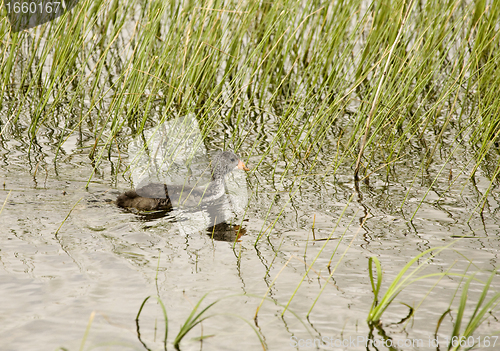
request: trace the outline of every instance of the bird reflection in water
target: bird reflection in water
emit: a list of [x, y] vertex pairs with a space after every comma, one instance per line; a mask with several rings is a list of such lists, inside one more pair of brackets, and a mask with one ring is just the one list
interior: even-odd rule
[[208, 223], [205, 228], [204, 233], [214, 240], [218, 241], [235, 242], [240, 242], [242, 236], [246, 235], [247, 232], [245, 227], [241, 225], [236, 225], [231, 223], [230, 218], [227, 218], [227, 212], [223, 209], [225, 208], [223, 203], [219, 203], [218, 205], [205, 206], [202, 210], [195, 212], [194, 211], [184, 212], [180, 214], [173, 211], [171, 209], [158, 211], [138, 211], [134, 209], [128, 209], [128, 211], [136, 214], [141, 221], [148, 222], [167, 217], [184, 229], [183, 232], [192, 232], [192, 230], [186, 230], [187, 226], [185, 223], [191, 221], [184, 216], [188, 213], [197, 217], [204, 217], [206, 221], [208, 214], [208, 220], [204, 223]]

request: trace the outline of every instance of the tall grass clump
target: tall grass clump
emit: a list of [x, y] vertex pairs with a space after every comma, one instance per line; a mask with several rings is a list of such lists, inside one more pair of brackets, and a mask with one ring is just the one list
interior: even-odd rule
[[[193, 328], [207, 319], [218, 315], [218, 313], [207, 315], [207, 311], [215, 309], [212, 307], [225, 298], [229, 297], [220, 298], [209, 304], [205, 307], [201, 308], [202, 303], [208, 295], [208, 292], [196, 303], [191, 312], [182, 325], [173, 342], [173, 345], [176, 350], [180, 350], [180, 343]], [[163, 315], [165, 327], [164, 337], [162, 340], [164, 350], [167, 350], [167, 342], [169, 326], [166, 308], [162, 300], [158, 297], [155, 298], [161, 307]], [[145, 348], [149, 350], [147, 345], [141, 336], [139, 319], [145, 305], [152, 296], [149, 296], [143, 300], [136, 317], [136, 325], [138, 338]], [[229, 314], [229, 316], [236, 317], [243, 321], [251, 327], [257, 336], [261, 345], [264, 350], [266, 349], [264, 341], [255, 327], [251, 323], [240, 316], [235, 314]], [[202, 340], [207, 337], [213, 336], [214, 335], [206, 336], [201, 335], [198, 339]]]
[[[442, 277], [448, 273], [434, 273], [421, 276], [416, 276], [420, 271], [426, 267], [427, 263], [431, 260], [440, 252], [447, 247], [438, 247], [429, 249], [421, 253], [408, 262], [399, 272], [385, 292], [380, 297], [383, 278], [382, 269], [380, 262], [376, 257], [369, 258], [369, 273], [370, 281], [374, 295], [373, 302], [366, 321], [371, 325], [375, 325], [379, 324], [383, 314], [392, 303], [397, 296], [409, 285], [423, 279], [434, 277]], [[376, 278], [373, 274], [373, 264], [375, 264]], [[420, 260], [423, 260], [413, 268], [412, 266]], [[424, 260], [421, 259], [428, 254], [428, 257]]]
[[[486, 282], [480, 282], [484, 284], [482, 292], [470, 317], [465, 316], [467, 301], [471, 292], [469, 291], [470, 285], [473, 280], [478, 280], [475, 273], [470, 275], [453, 273], [449, 272], [450, 268], [444, 272], [421, 275], [417, 276], [418, 272], [425, 268], [429, 261], [435, 258], [435, 256], [448, 247], [433, 248], [423, 252], [414, 258], [399, 272], [385, 292], [380, 298], [382, 283], [382, 268], [379, 260], [375, 257], [369, 258], [369, 270], [370, 280], [374, 295], [374, 299], [367, 320], [368, 324], [372, 327], [380, 328], [382, 316], [389, 306], [391, 306], [395, 298], [407, 287], [423, 279], [435, 277], [442, 278], [446, 276], [455, 276], [467, 279], [463, 289], [456, 313], [456, 317], [452, 319], [453, 329], [449, 338], [445, 338], [449, 341], [448, 350], [458, 350], [467, 346], [472, 347], [475, 341], [471, 345], [471, 338], [476, 330], [488, 319], [489, 315], [497, 306], [500, 301], [500, 293], [497, 292], [488, 298], [488, 294], [491, 284], [497, 273], [494, 269]], [[450, 307], [441, 317], [437, 322], [436, 335], [446, 315], [452, 312], [451, 305], [454, 299], [450, 301]], [[416, 312], [413, 308], [407, 305], [410, 309], [410, 317]], [[376, 278], [373, 274], [373, 265], [375, 264]], [[416, 267], [411, 268], [417, 261], [421, 261]], [[422, 259], [427, 255], [427, 259]], [[461, 327], [465, 323], [465, 328]]]
[[[449, 339], [448, 350], [456, 350], [470, 348], [477, 342], [473, 336], [474, 332], [490, 317], [490, 314], [500, 301], [500, 293], [498, 292], [488, 299], [487, 295], [489, 291], [492, 280], [497, 275], [497, 271], [493, 270], [488, 279], [484, 284], [484, 287], [471, 316], [466, 321], [465, 312], [468, 298], [470, 293], [469, 289], [472, 281], [477, 278], [473, 274], [468, 278], [462, 289], [462, 294], [460, 299], [456, 317], [453, 321], [453, 330]], [[497, 342], [498, 336], [491, 340], [489, 336], [483, 336], [482, 340], [479, 338], [479, 346], [487, 347], [492, 346]], [[464, 323], [467, 323], [464, 329], [461, 328]], [[452, 310], [448, 310], [445, 314], [450, 312]], [[439, 329], [440, 324], [439, 322], [437, 329]], [[471, 345], [471, 336], [473, 341]]]

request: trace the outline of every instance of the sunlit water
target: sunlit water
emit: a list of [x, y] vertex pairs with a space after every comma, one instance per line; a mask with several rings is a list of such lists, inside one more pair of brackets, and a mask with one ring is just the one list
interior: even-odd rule
[[[88, 153], [94, 142], [91, 134], [73, 134], [55, 157], [60, 129], [44, 129], [29, 149], [29, 141], [13, 132], [0, 143], [0, 206], [6, 204], [1, 213], [0, 270], [0, 350], [52, 350], [62, 347], [72, 350], [79, 349], [90, 319], [94, 315], [85, 344], [86, 348], [107, 350], [146, 349], [138, 337], [135, 319], [142, 301], [149, 295], [159, 296], [165, 304], [169, 323], [168, 348], [198, 301], [208, 293], [200, 307], [221, 299], [205, 313], [213, 316], [194, 328], [181, 343], [181, 350], [261, 350], [258, 333], [269, 350], [306, 349], [363, 350], [370, 331], [366, 321], [373, 299], [368, 270], [368, 257], [377, 256], [383, 265], [383, 293], [405, 264], [418, 254], [430, 248], [451, 244], [457, 236], [466, 235], [429, 262], [419, 275], [447, 272], [460, 273], [482, 271], [477, 276], [484, 281], [497, 265], [499, 241], [499, 208], [497, 187], [491, 190], [482, 216], [475, 207], [490, 184], [483, 168], [477, 171], [474, 183], [468, 180], [469, 173], [460, 174], [459, 167], [470, 156], [465, 149], [455, 153], [455, 158], [433, 182], [445, 161], [436, 157], [428, 171], [413, 178], [419, 163], [407, 160], [395, 164], [388, 179], [384, 168], [371, 175], [369, 185], [361, 183], [359, 194], [355, 190], [351, 163], [332, 171], [337, 156], [335, 132], [319, 152], [318, 162], [312, 171], [309, 161], [293, 161], [290, 154], [271, 153], [256, 167], [266, 148], [266, 133], [275, 133], [277, 128], [273, 121], [252, 130], [238, 151], [252, 171], [246, 174], [250, 202], [245, 215], [231, 224], [207, 230], [183, 232], [172, 215], [156, 218], [141, 216], [118, 208], [109, 201], [132, 186], [130, 176], [123, 173], [128, 164], [126, 145], [133, 139], [124, 128], [119, 143], [120, 151], [113, 145], [109, 157], [105, 156], [85, 190], [92, 168]], [[397, 349], [437, 349], [429, 346], [439, 319], [457, 293], [451, 308], [456, 308], [461, 289], [457, 291], [461, 277], [426, 278], [407, 287], [382, 317], [382, 330], [395, 341], [421, 340], [424, 344], [406, 345]], [[141, 339], [149, 349], [163, 349], [164, 323], [160, 305], [151, 298], [141, 314]], [[224, 144], [222, 135], [232, 127], [219, 125], [206, 140], [207, 149], [214, 152]], [[482, 284], [473, 281], [466, 315], [470, 316], [483, 288]], [[494, 315], [475, 333], [476, 337], [484, 337], [498, 330], [499, 324]], [[447, 315], [438, 334], [441, 339], [450, 335], [453, 320]], [[396, 324], [408, 315], [408, 308], [401, 302], [417, 308], [414, 317], [400, 324]], [[255, 140], [261, 140], [259, 149], [250, 150]], [[491, 288], [496, 292], [500, 286], [497, 278]], [[380, 331], [374, 330], [373, 338], [380, 339]], [[210, 335], [201, 342], [195, 338]], [[254, 318], [264, 295], [265, 300]]]

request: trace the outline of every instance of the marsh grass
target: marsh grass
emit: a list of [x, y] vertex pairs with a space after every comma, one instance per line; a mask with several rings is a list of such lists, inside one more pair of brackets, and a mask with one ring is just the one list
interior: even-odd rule
[[[451, 267], [443, 273], [437, 273], [418, 275], [427, 265], [429, 261], [433, 259], [442, 251], [449, 248], [450, 245], [443, 247], [433, 248], [425, 251], [418, 255], [404, 266], [380, 298], [382, 283], [382, 268], [379, 260], [375, 257], [369, 258], [369, 268], [370, 280], [374, 296], [372, 306], [367, 319], [369, 325], [377, 328], [381, 326], [381, 319], [383, 314], [393, 303], [396, 297], [407, 287], [423, 279], [436, 278], [440, 278], [433, 288], [437, 285], [441, 278], [447, 276], [456, 276], [466, 280], [456, 312], [456, 316], [453, 320], [453, 329], [449, 340], [448, 350], [458, 350], [467, 346], [467, 339], [472, 336], [477, 329], [490, 317], [490, 313], [495, 309], [500, 301], [500, 293], [497, 292], [488, 298], [488, 293], [493, 280], [498, 273], [494, 269], [485, 283], [476, 278], [476, 274], [467, 275], [467, 271], [463, 274], [453, 273], [450, 272]], [[470, 285], [473, 280], [477, 280], [484, 285], [482, 292], [476, 304], [476, 306], [468, 321], [465, 321], [465, 311], [469, 294]], [[446, 315], [452, 312], [451, 305], [454, 299], [450, 301], [450, 307], [436, 322], [436, 335]], [[411, 312], [404, 320], [412, 316], [424, 300], [415, 308], [408, 306]], [[468, 322], [464, 329], [461, 328], [464, 322]], [[372, 273], [375, 265], [376, 277]], [[416, 262], [420, 262], [414, 267]], [[424, 299], [429, 295], [427, 294]]]
[[[1, 21], [2, 79], [1, 90], [6, 120], [2, 121], [2, 135], [12, 123], [25, 127], [33, 141], [41, 130], [51, 126], [56, 119], [65, 126], [62, 141], [84, 125], [95, 141], [89, 155], [98, 166], [117, 137], [139, 133], [147, 125], [194, 111], [206, 135], [217, 128], [221, 119], [229, 119], [243, 126], [252, 110], [267, 111], [271, 123], [280, 123], [277, 132], [268, 140], [268, 153], [285, 152], [295, 161], [310, 159], [313, 164], [332, 128], [343, 130], [343, 158], [357, 162], [353, 174], [365, 176], [373, 169], [390, 164], [402, 156], [411, 157], [407, 145], [410, 140], [425, 143], [427, 151], [421, 156], [423, 168], [428, 168], [437, 150], [443, 147], [443, 135], [451, 131], [468, 139], [477, 156], [469, 177], [489, 157], [498, 137], [500, 104], [495, 93], [500, 84], [498, 77], [500, 8], [496, 1], [471, 2], [451, 1], [446, 5], [434, 0], [421, 4], [398, 1], [367, 2], [359, 1], [325, 3], [284, 1], [271, 3], [207, 1], [197, 6], [189, 2], [167, 3], [160, 1], [143, 3], [82, 0], [73, 11], [50, 23], [20, 33], [11, 33], [6, 18]], [[498, 177], [498, 161], [491, 174], [492, 182]], [[22, 116], [24, 105], [29, 106], [29, 118]], [[255, 140], [251, 149], [262, 146], [263, 140]], [[56, 116], [62, 107], [67, 116]], [[466, 131], [454, 126], [468, 124]], [[238, 146], [241, 140], [231, 140]]]
[[[399, 182], [412, 181], [400, 206], [411, 208], [414, 217], [430, 191], [441, 186], [449, 168], [450, 180], [440, 198], [454, 186], [463, 186], [462, 177], [474, 183], [479, 172], [491, 183], [478, 197], [474, 215], [484, 211], [490, 193], [498, 187], [500, 164], [498, 149], [500, 129], [500, 2], [495, 0], [471, 1], [456, 0], [419, 2], [398, 0], [368, 1], [314, 1], [234, 2], [225, 0], [168, 2], [159, 0], [144, 2], [108, 0], [81, 0], [72, 11], [51, 22], [29, 30], [13, 34], [5, 15], [0, 21], [0, 139], [28, 137], [32, 149], [48, 130], [57, 136], [56, 155], [73, 134], [79, 135], [81, 150], [90, 157], [89, 180], [100, 174], [103, 163], [118, 161], [113, 176], [126, 173], [126, 161], [122, 161], [128, 142], [148, 128], [189, 113], [195, 114], [206, 142], [218, 148], [232, 147], [246, 156], [255, 155], [254, 173], [268, 164], [273, 178], [278, 173], [280, 183], [293, 178], [289, 191], [290, 197], [296, 194], [304, 179], [309, 176], [334, 177], [342, 166], [347, 165], [353, 178], [367, 181], [371, 177]], [[418, 260], [434, 253], [428, 249], [408, 263], [380, 298], [382, 279], [380, 263], [376, 258], [370, 259], [370, 278], [375, 296], [368, 320], [375, 324], [402, 290], [415, 279], [422, 266], [412, 267]], [[255, 245], [269, 236], [289, 202], [277, 210], [270, 204]], [[206, 318], [205, 314], [212, 305], [198, 312], [200, 299], [175, 340], [176, 346], [192, 328]], [[414, 186], [423, 182], [428, 190], [413, 208], [408, 202]], [[400, 174], [398, 166], [413, 163], [411, 174]], [[336, 153], [329, 165], [321, 162], [333, 149]], [[453, 162], [457, 153], [465, 154], [466, 162]], [[277, 163], [287, 161], [282, 170]], [[377, 279], [372, 275], [374, 263]]]
[[[183, 324], [173, 341], [173, 345], [176, 350], [180, 350], [180, 343], [192, 329], [206, 320], [215, 316], [222, 315], [228, 316], [233, 318], [237, 318], [249, 325], [257, 336], [262, 347], [265, 351], [267, 348], [264, 341], [255, 326], [250, 322], [239, 315], [231, 313], [215, 313], [207, 315], [208, 310], [213, 311], [215, 305], [224, 299], [237, 296], [244, 297], [241, 295], [231, 295], [220, 298], [210, 303], [205, 307], [201, 307], [202, 303], [209, 294], [207, 293], [201, 298], [200, 298]], [[161, 307], [163, 315], [165, 327], [165, 331], [163, 341], [164, 350], [167, 350], [167, 340], [169, 328], [167, 313], [164, 303], [159, 297], [156, 297], [157, 302]], [[139, 319], [146, 303], [152, 296], [149, 296], [143, 300], [136, 317], [136, 323], [138, 339], [147, 350], [151, 350], [141, 338]], [[206, 338], [215, 336], [213, 335], [202, 335], [194, 339], [200, 341]]]
[[6, 197], [6, 198], [3, 203], [1, 208], [0, 209], [0, 214], [1, 214], [10, 196], [12, 191], [9, 191], [9, 192]]
[[[423, 275], [418, 275], [436, 255], [448, 247], [438, 247], [429, 249], [421, 253], [408, 262], [399, 272], [387, 289], [384, 294], [380, 297], [382, 283], [383, 279], [382, 268], [380, 262], [377, 257], [371, 257], [368, 262], [369, 268], [369, 273], [370, 281], [374, 295], [373, 302], [367, 320], [368, 323], [374, 325], [379, 324], [382, 316], [385, 311], [393, 302], [396, 297], [408, 286], [422, 279], [427, 279], [433, 277], [442, 277], [450, 273], [446, 272], [442, 273], [435, 273]], [[373, 274], [373, 265], [375, 265], [376, 277]], [[414, 266], [417, 261], [418, 265]]]
[[[93, 177], [102, 173], [103, 164], [117, 162], [113, 177], [131, 172], [123, 158], [129, 140], [163, 121], [194, 113], [206, 142], [211, 143], [225, 126], [231, 126], [232, 134], [216, 147], [241, 149], [243, 156], [260, 154], [252, 168], [257, 172], [262, 164], [273, 163], [273, 177], [280, 159], [288, 161], [280, 176], [280, 183], [293, 177], [290, 196], [294, 196], [305, 178], [315, 175], [332, 178], [343, 165], [351, 166], [353, 178], [367, 181], [369, 177], [401, 180], [397, 169], [411, 160], [420, 164], [413, 174], [404, 175], [416, 184], [430, 171], [431, 181], [418, 206], [412, 206], [413, 218], [448, 170], [454, 169], [452, 182], [442, 194], [458, 184], [459, 175], [474, 181], [478, 170], [489, 178], [490, 185], [479, 197], [474, 214], [484, 211], [490, 193], [498, 186], [500, 163], [497, 147], [500, 130], [500, 104], [495, 93], [500, 87], [498, 76], [500, 13], [497, 1], [465, 2], [454, 0], [445, 5], [436, 0], [420, 3], [397, 1], [368, 2], [359, 0], [346, 2], [282, 1], [274, 3], [210, 1], [200, 3], [151, 1], [146, 3], [83, 0], [69, 13], [54, 21], [23, 32], [11, 33], [5, 16], [0, 23], [1, 79], [0, 138], [28, 133], [31, 145], [37, 145], [39, 136], [54, 128], [57, 134], [56, 161], [60, 156], [59, 150], [72, 135], [78, 133], [91, 160], [88, 185]], [[287, 206], [283, 207], [269, 228], [267, 219], [255, 244], [270, 234]], [[336, 150], [336, 159], [326, 166], [321, 159], [331, 150]], [[455, 162], [456, 154], [467, 150], [468, 163]], [[413, 187], [409, 187], [401, 208], [408, 206], [407, 199], [412, 196]]]
[[[458, 309], [456, 313], [456, 318], [453, 322], [453, 330], [449, 340], [448, 349], [453, 351], [468, 347], [471, 348], [466, 341], [469, 337], [473, 336], [474, 332], [490, 317], [490, 314], [500, 301], [500, 293], [496, 292], [492, 297], [487, 297], [493, 278], [497, 276], [497, 271], [493, 270], [486, 282], [480, 282], [484, 284], [482, 292], [472, 314], [467, 321], [464, 313], [466, 309], [468, 297], [470, 293], [469, 290], [471, 282], [476, 279], [475, 274], [470, 275], [462, 289], [462, 294], [459, 303]], [[440, 326], [440, 322], [436, 329], [436, 334]], [[462, 324], [467, 323], [464, 328], [462, 331]], [[442, 315], [449, 313], [450, 309]], [[490, 345], [483, 344], [486, 347]]]
[[[91, 327], [93, 322], [95, 318], [96, 312], [94, 311], [92, 312], [91, 312], [88, 323], [81, 342], [80, 345], [79, 351], [83, 351], [85, 347], [85, 345], [87, 341], [88, 335], [89, 337]], [[68, 349], [63, 347], [61, 347], [57, 350], [66, 351], [68, 351]]]

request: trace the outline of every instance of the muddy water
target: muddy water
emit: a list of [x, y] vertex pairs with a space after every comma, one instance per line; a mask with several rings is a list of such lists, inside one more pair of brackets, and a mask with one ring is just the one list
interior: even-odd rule
[[[117, 146], [97, 166], [95, 174], [86, 188], [93, 167], [87, 154], [94, 142], [90, 136], [74, 133], [55, 156], [60, 135], [56, 129], [42, 131], [30, 150], [29, 141], [12, 131], [2, 139], [0, 146], [0, 205], [5, 205], [1, 213], [0, 258], [0, 350], [78, 350], [91, 321], [84, 348], [111, 350], [162, 349], [164, 324], [160, 306], [151, 299], [142, 312], [139, 339], [135, 319], [142, 301], [149, 295], [159, 295], [165, 305], [169, 320], [168, 348], [173, 349], [172, 342], [196, 303], [208, 293], [201, 307], [220, 299], [206, 314], [213, 316], [193, 329], [181, 343], [181, 350], [261, 350], [258, 334], [269, 350], [316, 349], [335, 349], [364, 350], [367, 337], [378, 341], [384, 333], [402, 346], [396, 349], [437, 349], [430, 346], [440, 316], [447, 310], [461, 280], [460, 275], [425, 279], [406, 287], [383, 316], [381, 328], [371, 333], [366, 321], [373, 299], [368, 272], [368, 257], [377, 256], [383, 267], [383, 292], [407, 262], [429, 248], [452, 244], [431, 261], [419, 260], [426, 268], [417, 274], [479, 272], [477, 277], [484, 280], [497, 265], [500, 229], [498, 188], [493, 187], [481, 216], [475, 207], [489, 185], [486, 169], [479, 169], [473, 183], [460, 170], [470, 156], [467, 149], [457, 151], [454, 159], [439, 176], [444, 160], [435, 159], [428, 171], [414, 176], [418, 166], [408, 160], [395, 164], [389, 178], [383, 169], [372, 174], [369, 184], [362, 183], [358, 194], [353, 184], [351, 164], [342, 164], [334, 171], [337, 154], [335, 136], [321, 148], [313, 173], [309, 161], [293, 161], [286, 152], [274, 150], [258, 164], [268, 145], [259, 128], [252, 130], [239, 151], [252, 171], [246, 175], [250, 199], [246, 214], [232, 225], [182, 233], [174, 216], [144, 217], [118, 208], [109, 201], [133, 185], [124, 172], [128, 162], [125, 145], [132, 139], [124, 128]], [[220, 125], [205, 143], [210, 151], [223, 146], [222, 136], [231, 126]], [[466, 315], [470, 316], [482, 290], [482, 283], [472, 282]], [[498, 330], [498, 321], [492, 316], [476, 333], [476, 340]], [[444, 350], [444, 338], [450, 334], [453, 320], [447, 315], [438, 333]], [[408, 308], [402, 302], [417, 309], [413, 317], [399, 324], [408, 314]], [[256, 321], [255, 315], [263, 296], [267, 296], [259, 310]], [[500, 283], [494, 279], [493, 290], [498, 291]], [[271, 122], [265, 132], [274, 133]], [[202, 342], [194, 338], [207, 336]]]

